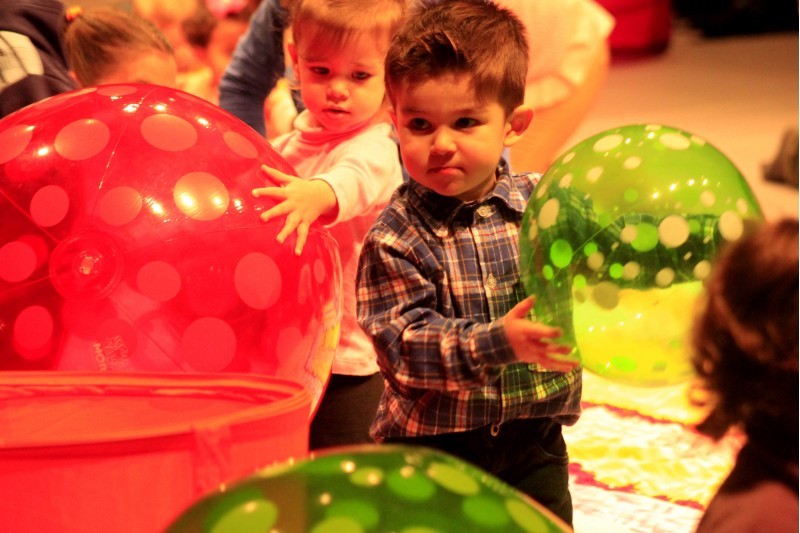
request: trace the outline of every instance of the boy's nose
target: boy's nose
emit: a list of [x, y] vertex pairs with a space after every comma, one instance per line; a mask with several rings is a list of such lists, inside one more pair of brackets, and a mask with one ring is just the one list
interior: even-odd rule
[[441, 154], [453, 152], [455, 149], [453, 138], [446, 129], [442, 128], [434, 132], [431, 149], [435, 153]]

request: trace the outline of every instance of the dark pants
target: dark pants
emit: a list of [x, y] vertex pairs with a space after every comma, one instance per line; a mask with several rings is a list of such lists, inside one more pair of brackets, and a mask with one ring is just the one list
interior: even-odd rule
[[501, 425], [498, 433], [494, 437], [489, 426], [465, 432], [409, 438], [388, 439], [384, 442], [425, 446], [443, 451], [472, 463], [525, 493], [551, 511], [572, 527], [572, 503], [568, 485], [569, 477], [566, 444], [562, 436], [561, 425], [549, 419], [511, 420]]
[[383, 379], [380, 373], [367, 376], [352, 376], [337, 374], [332, 374], [311, 424], [309, 446], [310, 450], [355, 444], [374, 443], [369, 434], [369, 429], [375, 415], [384, 387]]

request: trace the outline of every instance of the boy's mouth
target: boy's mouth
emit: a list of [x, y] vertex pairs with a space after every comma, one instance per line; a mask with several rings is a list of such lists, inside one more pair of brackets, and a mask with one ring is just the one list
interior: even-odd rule
[[439, 166], [435, 167], [431, 167], [428, 169], [428, 173], [443, 176], [453, 176], [462, 174], [462, 170], [460, 167], [450, 166]]

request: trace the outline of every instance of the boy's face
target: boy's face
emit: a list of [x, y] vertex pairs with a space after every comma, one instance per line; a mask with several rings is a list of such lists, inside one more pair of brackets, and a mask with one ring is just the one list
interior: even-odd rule
[[305, 39], [289, 47], [299, 82], [303, 102], [318, 124], [328, 130], [336, 132], [346, 131], [372, 120], [382, 107], [385, 93], [384, 84], [384, 53], [388, 43], [379, 43], [368, 33], [354, 36], [342, 47], [310, 47], [304, 44]]
[[496, 170], [505, 146], [513, 144], [527, 127], [533, 114], [528, 107], [520, 106], [508, 117], [498, 101], [479, 102], [470, 84], [470, 76], [463, 74], [446, 74], [417, 84], [404, 82], [393, 89], [394, 105], [391, 114], [397, 131], [403, 162], [409, 174], [415, 181], [444, 196], [455, 197], [467, 202], [482, 198], [494, 187]]

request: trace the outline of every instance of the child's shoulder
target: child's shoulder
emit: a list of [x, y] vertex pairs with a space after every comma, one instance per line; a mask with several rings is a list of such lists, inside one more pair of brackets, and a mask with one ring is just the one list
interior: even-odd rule
[[534, 172], [523, 172], [519, 173], [512, 173], [511, 176], [513, 181], [519, 186], [521, 185], [526, 188], [532, 190], [538, 185], [542, 178], [542, 174]]
[[533, 172], [524, 172], [520, 173], [511, 173], [510, 175], [512, 184], [526, 202], [529, 199], [533, 191], [537, 186], [542, 178], [541, 174]]
[[373, 232], [377, 231], [383, 233], [401, 234], [414, 230], [418, 216], [409, 198], [409, 183], [405, 180], [394, 190], [387, 204], [374, 221], [372, 227]]

